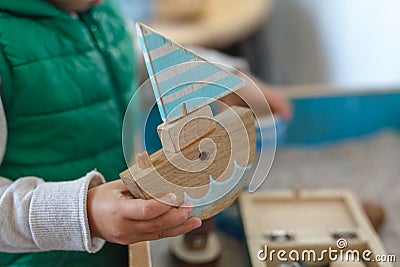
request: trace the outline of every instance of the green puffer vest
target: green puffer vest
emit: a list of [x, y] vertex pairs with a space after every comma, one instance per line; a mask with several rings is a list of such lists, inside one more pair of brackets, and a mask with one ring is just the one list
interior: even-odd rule
[[[0, 0], [0, 72], [3, 84], [1, 94], [7, 118], [8, 134], [6, 153], [0, 169], [0, 175], [12, 179], [28, 175], [38, 176], [48, 181], [58, 181], [76, 179], [96, 168], [109, 180], [118, 178], [118, 174], [126, 168], [121, 142], [122, 124], [125, 109], [137, 85], [134, 79], [135, 75], [132, 43], [115, 0], [106, 0], [104, 4], [93, 8], [75, 18], [53, 6], [44, 0]], [[71, 252], [18, 253], [14, 254], [0, 253], [0, 266], [120, 266], [127, 263], [127, 247], [108, 244], [99, 253]]]

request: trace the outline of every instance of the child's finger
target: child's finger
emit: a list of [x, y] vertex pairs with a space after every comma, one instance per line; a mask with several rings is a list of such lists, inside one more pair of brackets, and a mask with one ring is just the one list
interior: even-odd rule
[[195, 229], [200, 227], [202, 223], [200, 219], [196, 217], [191, 217], [193, 218], [188, 219], [185, 223], [174, 228], [169, 229], [147, 234], [144, 234], [140, 236], [141, 241], [142, 240], [155, 240], [163, 238], [176, 236], [187, 233]]
[[158, 200], [153, 199], [149, 200], [129, 199], [123, 199], [121, 206], [121, 210], [124, 218], [134, 220], [150, 220], [155, 218], [169, 211], [172, 207], [171, 205], [176, 202], [176, 195], [171, 193], [165, 195]]
[[189, 203], [185, 203], [185, 207], [175, 208], [170, 209], [170, 210], [162, 215], [151, 220], [145, 221], [135, 221], [135, 228], [138, 232], [143, 233], [151, 233], [163, 231], [176, 227], [185, 223], [188, 219], [193, 209], [193, 204]]

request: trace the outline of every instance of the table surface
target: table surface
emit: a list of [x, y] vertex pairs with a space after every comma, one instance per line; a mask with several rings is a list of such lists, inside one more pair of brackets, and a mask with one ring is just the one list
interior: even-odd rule
[[247, 37], [259, 28], [265, 21], [270, 11], [274, 0], [204, 0], [204, 9], [202, 14], [197, 18], [190, 21], [176, 21], [156, 19], [149, 23], [152, 27], [169, 38], [182, 45], [193, 45], [214, 48], [222, 48], [234, 44], [234, 43]]
[[[386, 220], [379, 234], [385, 248], [391, 254], [395, 254], [397, 259], [400, 257], [400, 185], [398, 181], [400, 170], [399, 160], [400, 156], [400, 132], [394, 131], [383, 131], [374, 135], [313, 147], [289, 147], [278, 150], [274, 163], [267, 180], [260, 190], [286, 190], [295, 188], [308, 189], [347, 188], [353, 191], [360, 201], [370, 201], [381, 204], [384, 208], [386, 213]], [[247, 251], [245, 241], [229, 235], [218, 232], [223, 246], [223, 254], [216, 266], [244, 267], [249, 265], [247, 259]], [[162, 267], [169, 267], [176, 266], [169, 252], [169, 238], [151, 242], [152, 250], [153, 266]], [[393, 265], [400, 266], [400, 261]]]

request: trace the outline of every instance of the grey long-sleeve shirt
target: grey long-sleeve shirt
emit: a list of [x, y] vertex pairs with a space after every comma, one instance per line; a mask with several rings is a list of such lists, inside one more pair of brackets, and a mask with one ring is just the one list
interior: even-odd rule
[[[39, 177], [22, 177], [14, 181], [0, 176], [0, 251], [9, 252], [29, 252], [51, 250], [74, 250], [92, 252], [96, 252], [101, 249], [105, 241], [98, 238], [91, 238], [87, 215], [87, 192], [89, 188], [105, 182], [102, 175], [96, 171], [91, 171], [81, 178], [73, 181], [63, 182], [45, 182]], [[7, 138], [6, 120], [2, 103], [0, 98], [0, 165], [4, 156]]]

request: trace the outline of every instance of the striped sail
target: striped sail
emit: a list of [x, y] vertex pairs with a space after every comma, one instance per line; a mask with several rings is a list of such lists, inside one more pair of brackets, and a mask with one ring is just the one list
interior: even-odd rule
[[191, 112], [218, 99], [243, 86], [243, 80], [236, 76], [207, 61], [154, 31], [141, 23], [137, 23], [136, 26], [146, 65], [157, 102], [161, 117], [165, 121], [172, 121], [184, 116], [181, 105], [185, 104], [187, 112]]

